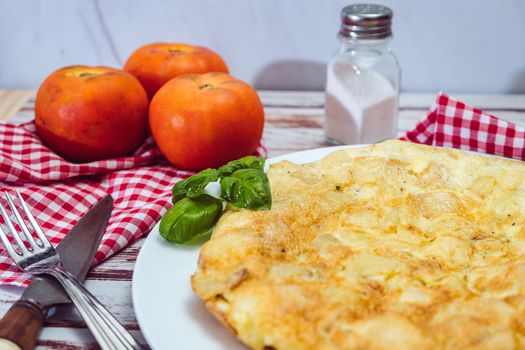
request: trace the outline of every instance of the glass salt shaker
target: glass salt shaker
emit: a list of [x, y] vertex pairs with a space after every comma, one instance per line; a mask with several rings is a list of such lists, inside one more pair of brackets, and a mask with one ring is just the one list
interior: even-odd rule
[[395, 138], [397, 129], [397, 119], [400, 79], [400, 66], [389, 45], [392, 37], [391, 24], [393, 13], [388, 7], [370, 4], [355, 4], [343, 8], [341, 13], [340, 48], [327, 65], [327, 75], [324, 130], [329, 143], [336, 144], [354, 144], [373, 143], [387, 139]]

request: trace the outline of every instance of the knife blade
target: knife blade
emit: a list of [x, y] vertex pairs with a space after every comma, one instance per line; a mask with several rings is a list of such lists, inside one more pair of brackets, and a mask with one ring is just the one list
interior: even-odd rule
[[[50, 307], [62, 304], [71, 303], [70, 299], [59, 283], [52, 277], [40, 275], [34, 277], [20, 298], [7, 312], [0, 322], [0, 350], [6, 349], [4, 343], [12, 346], [16, 344], [12, 349], [21, 349], [26, 350], [33, 349], [44, 321], [46, 312]], [[84, 280], [99, 246], [108, 221], [110, 217], [113, 203], [112, 197], [108, 195], [101, 200], [84, 215], [58, 245], [55, 249], [61, 258], [63, 266], [80, 281]]]

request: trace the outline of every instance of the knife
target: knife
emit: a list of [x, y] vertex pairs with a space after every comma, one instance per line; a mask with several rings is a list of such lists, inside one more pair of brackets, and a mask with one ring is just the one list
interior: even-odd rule
[[[20, 299], [12, 305], [0, 322], [0, 350], [15, 349], [29, 350], [34, 348], [48, 309], [53, 306], [72, 302], [59, 283], [54, 278], [43, 275], [38, 275], [33, 278], [30, 284], [25, 290]], [[80, 281], [84, 280], [86, 276], [100, 243], [112, 210], [113, 201], [112, 196], [108, 195], [101, 200], [84, 215], [58, 245], [56, 249], [62, 261], [63, 266]]]

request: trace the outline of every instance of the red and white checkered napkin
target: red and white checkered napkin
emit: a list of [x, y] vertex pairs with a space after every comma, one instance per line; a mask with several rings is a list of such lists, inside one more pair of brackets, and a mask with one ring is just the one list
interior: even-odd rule
[[413, 130], [409, 131], [399, 139], [417, 143], [445, 147], [449, 147], [525, 160], [525, 128], [514, 123], [503, 120], [451, 98], [444, 93], [440, 93], [436, 101], [427, 114], [425, 118], [420, 121]]
[[[153, 227], [170, 205], [172, 187], [175, 182], [193, 173], [179, 170], [167, 164], [150, 137], [132, 156], [80, 164], [69, 163], [50, 151], [37, 137], [34, 122], [17, 125], [0, 123], [0, 192], [19, 190], [53, 245], [57, 245], [84, 213], [108, 193], [114, 198], [113, 212], [93, 263], [98, 263], [134, 241]], [[31, 276], [21, 272], [8, 256], [6, 251], [0, 246], [0, 285], [10, 285], [27, 286]], [[256, 153], [266, 157], [266, 150], [260, 145]]]

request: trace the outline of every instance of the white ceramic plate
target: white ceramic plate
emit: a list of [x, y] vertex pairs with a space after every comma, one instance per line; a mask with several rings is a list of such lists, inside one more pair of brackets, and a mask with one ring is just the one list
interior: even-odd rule
[[[190, 283], [190, 277], [196, 269], [200, 246], [182, 246], [167, 242], [158, 233], [158, 223], [147, 238], [138, 256], [133, 276], [132, 287], [132, 295], [135, 314], [144, 336], [153, 349], [185, 349], [230, 350], [247, 349], [205, 309], [203, 302], [192, 291]], [[283, 160], [288, 160], [300, 164], [315, 161], [336, 150], [351, 146], [335, 146], [294, 153], [270, 159], [267, 164], [273, 163]]]

